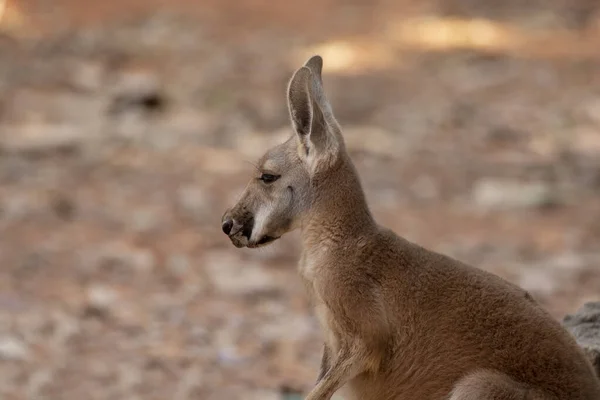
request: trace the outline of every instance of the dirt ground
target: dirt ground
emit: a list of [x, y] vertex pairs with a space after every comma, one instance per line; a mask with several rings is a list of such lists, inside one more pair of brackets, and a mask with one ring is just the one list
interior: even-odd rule
[[378, 220], [408, 239], [496, 273], [528, 289], [558, 320], [588, 300], [600, 300], [600, 14], [595, 1], [413, 0], [271, 2], [256, 0], [130, 0], [95, 2], [72, 0], [9, 0], [0, 17], [0, 399], [174, 399], [280, 399], [306, 392], [315, 380], [322, 338], [295, 270], [299, 247], [295, 233], [262, 250], [235, 250], [220, 229], [221, 213], [235, 200], [252, 170], [251, 163], [268, 147], [290, 135], [285, 98], [286, 83], [294, 69], [316, 51], [325, 58], [324, 84], [360, 173], [371, 207]]

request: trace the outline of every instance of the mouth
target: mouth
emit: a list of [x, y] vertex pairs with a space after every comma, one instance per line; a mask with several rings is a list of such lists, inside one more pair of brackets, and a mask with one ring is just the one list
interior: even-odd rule
[[263, 247], [273, 242], [280, 238], [278, 237], [266, 235], [260, 238], [260, 240], [254, 242], [250, 242], [245, 236], [236, 235], [238, 236], [230, 236], [230, 239], [233, 245], [238, 248], [242, 248], [245, 247], [253, 249], [256, 248]]
[[254, 243], [248, 243], [247, 246], [249, 248], [256, 248], [268, 245], [278, 239], [280, 237], [276, 237], [265, 235], [258, 242]]

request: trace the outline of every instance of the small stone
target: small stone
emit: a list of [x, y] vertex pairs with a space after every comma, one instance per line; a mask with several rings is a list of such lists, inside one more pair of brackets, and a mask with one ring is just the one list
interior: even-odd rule
[[238, 350], [234, 347], [221, 347], [218, 352], [218, 359], [221, 364], [228, 365], [234, 365], [242, 363], [246, 359], [239, 354]]
[[151, 111], [155, 111], [162, 110], [166, 101], [161, 83], [156, 73], [150, 70], [139, 68], [132, 68], [120, 72], [113, 87], [113, 102], [110, 111], [114, 113], [119, 113], [132, 110]]
[[118, 299], [118, 294], [112, 289], [108, 287], [101, 285], [94, 285], [88, 288], [87, 293], [88, 305], [89, 311], [103, 314], [108, 312], [113, 309]]
[[538, 208], [554, 204], [557, 201], [555, 193], [549, 185], [542, 182], [534, 182], [528, 183], [515, 181], [485, 178], [475, 183], [472, 194], [473, 200], [475, 204], [484, 209], [515, 209]]
[[28, 359], [30, 354], [29, 350], [26, 344], [22, 341], [14, 337], [9, 336], [7, 337], [0, 338], [0, 359], [11, 361], [22, 361]]
[[47, 123], [43, 122], [28, 122], [23, 124], [8, 126], [4, 126], [0, 134], [0, 148], [6, 151], [14, 153], [33, 153], [53, 151], [71, 151], [77, 149], [82, 145], [86, 138], [86, 131], [75, 125]]

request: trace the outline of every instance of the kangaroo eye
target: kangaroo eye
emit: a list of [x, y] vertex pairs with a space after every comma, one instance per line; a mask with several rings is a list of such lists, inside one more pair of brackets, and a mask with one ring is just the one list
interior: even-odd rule
[[271, 183], [276, 181], [281, 176], [270, 174], [262, 174], [260, 178], [259, 179], [265, 183]]

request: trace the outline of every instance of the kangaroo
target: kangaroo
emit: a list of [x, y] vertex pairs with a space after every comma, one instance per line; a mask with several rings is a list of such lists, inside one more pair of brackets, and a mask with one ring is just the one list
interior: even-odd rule
[[323, 61], [319, 55], [312, 57], [294, 73], [288, 85], [287, 98], [293, 133], [287, 141], [268, 150], [259, 161], [256, 170], [237, 204], [225, 212], [222, 219], [222, 229], [234, 246], [252, 248], [266, 246], [294, 229], [300, 229], [303, 248], [299, 265], [299, 274], [304, 282], [324, 335], [323, 356], [316, 383], [306, 400], [329, 400], [339, 389], [345, 400], [600, 400], [600, 384], [590, 363], [572, 336], [522, 289], [499, 277], [408, 241], [376, 223], [368, 207], [358, 174], [345, 148], [342, 132], [324, 92], [321, 76]]

